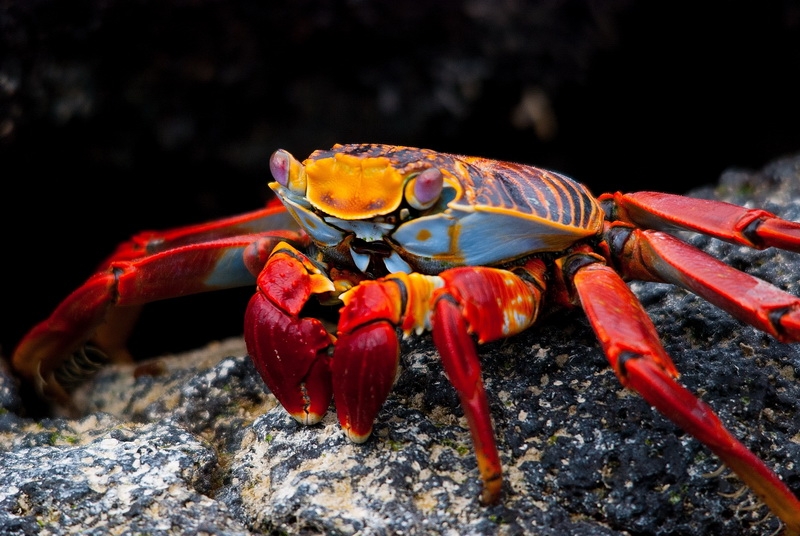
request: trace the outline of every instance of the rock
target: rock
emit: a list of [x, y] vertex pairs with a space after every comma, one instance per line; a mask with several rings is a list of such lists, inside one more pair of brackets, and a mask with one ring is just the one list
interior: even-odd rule
[[106, 414], [97, 413], [76, 421], [58, 421], [33, 424], [18, 436], [14, 448], [0, 455], [0, 464], [4, 469], [1, 477], [0, 503], [2, 510], [2, 530], [4, 534], [108, 534], [122, 528], [129, 532], [156, 534], [174, 533], [176, 526], [187, 532], [212, 532], [216, 534], [247, 534], [239, 522], [230, 515], [226, 506], [210, 497], [212, 478], [218, 464], [217, 456], [207, 443], [169, 419], [147, 424], [123, 422]]
[[[136, 533], [161, 534], [516, 534], [602, 536], [633, 534], [712, 535], [761, 535], [775, 532], [779, 523], [763, 508], [749, 509], [752, 494], [735, 495], [742, 485], [733, 476], [710, 476], [720, 465], [710, 451], [619, 385], [582, 314], [574, 311], [551, 316], [521, 335], [481, 347], [484, 375], [505, 471], [504, 500], [487, 508], [477, 501], [480, 489], [471, 441], [458, 403], [428, 335], [404, 342], [398, 382], [380, 414], [371, 439], [361, 446], [347, 442], [331, 412], [320, 424], [304, 428], [288, 416], [261, 382], [239, 339], [225, 340], [197, 351], [130, 366], [110, 366], [74, 397], [83, 417], [25, 418], [15, 381], [0, 369], [0, 445], [0, 531], [4, 534]], [[668, 285], [632, 283], [682, 374], [681, 381], [716, 409], [724, 422], [800, 495], [800, 345], [781, 344], [694, 296]], [[788, 219], [800, 220], [800, 155], [778, 160], [759, 172], [733, 171], [724, 174], [717, 188], [693, 191], [693, 195], [764, 207]], [[800, 294], [800, 255], [778, 251], [753, 251], [700, 236], [688, 240], [736, 267], [763, 278], [796, 295]]]

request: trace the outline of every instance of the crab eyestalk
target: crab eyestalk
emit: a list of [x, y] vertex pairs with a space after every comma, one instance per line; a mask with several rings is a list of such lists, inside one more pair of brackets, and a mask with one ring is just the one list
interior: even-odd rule
[[444, 180], [441, 171], [436, 168], [429, 168], [408, 180], [404, 189], [404, 194], [409, 205], [418, 210], [424, 210], [433, 206], [440, 197], [443, 187]]
[[282, 186], [287, 188], [297, 194], [305, 194], [307, 183], [307, 177], [303, 164], [287, 151], [280, 149], [271, 154], [269, 165], [271, 173], [275, 180]]

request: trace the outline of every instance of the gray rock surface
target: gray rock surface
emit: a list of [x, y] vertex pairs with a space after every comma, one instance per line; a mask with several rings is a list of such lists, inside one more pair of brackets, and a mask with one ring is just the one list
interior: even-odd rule
[[[478, 503], [479, 485], [470, 439], [460, 409], [428, 335], [404, 343], [399, 379], [377, 422], [372, 438], [361, 446], [347, 442], [331, 413], [317, 426], [301, 427], [285, 413], [261, 382], [239, 339], [226, 340], [188, 354], [166, 356], [137, 370], [160, 374], [136, 374], [135, 366], [110, 366], [75, 396], [83, 417], [26, 418], [17, 384], [0, 361], [0, 534], [364, 534], [520, 534], [593, 536], [632, 535], [760, 535], [772, 533], [779, 525], [763, 508], [750, 509], [751, 497], [732, 476], [708, 477], [720, 464], [710, 452], [618, 384], [580, 311], [554, 315], [518, 337], [482, 346], [485, 378], [505, 471], [505, 497], [501, 504], [485, 508]], [[682, 382], [716, 408], [724, 422], [800, 495], [800, 345], [781, 344], [688, 293], [666, 285], [633, 283], [682, 374]], [[765, 208], [790, 219], [800, 221], [800, 156], [775, 161], [759, 172], [729, 171], [717, 186], [692, 193]], [[755, 252], [699, 236], [689, 240], [729, 263], [799, 295], [800, 255], [777, 251]], [[207, 311], [212, 315], [239, 314], [231, 311]]]

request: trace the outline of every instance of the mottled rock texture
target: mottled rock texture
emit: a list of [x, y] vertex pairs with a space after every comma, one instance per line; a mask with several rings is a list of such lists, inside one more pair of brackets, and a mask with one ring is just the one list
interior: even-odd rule
[[[145, 368], [159, 375], [136, 375], [134, 366], [110, 366], [74, 397], [83, 417], [26, 418], [17, 385], [4, 368], [0, 388], [0, 534], [75, 534], [371, 534], [704, 535], [767, 535], [779, 526], [764, 508], [750, 509], [752, 496], [736, 494], [741, 484], [729, 475], [710, 477], [720, 463], [703, 447], [618, 384], [582, 315], [577, 311], [553, 316], [517, 337], [480, 348], [506, 478], [504, 501], [489, 508], [478, 504], [479, 485], [470, 440], [456, 396], [447, 381], [428, 335], [404, 343], [399, 379], [378, 419], [372, 438], [361, 446], [348, 443], [331, 413], [318, 425], [304, 428], [289, 417], [263, 385], [238, 338], [177, 356], [166, 356]], [[688, 293], [666, 285], [633, 283], [683, 376], [681, 381], [717, 409], [724, 422], [797, 492], [800, 487], [800, 347], [777, 342]], [[777, 160], [760, 171], [725, 172], [718, 186], [692, 193], [765, 208], [800, 221], [800, 157]], [[771, 250], [755, 252], [702, 237], [690, 241], [732, 264], [799, 295], [800, 255]], [[234, 312], [209, 310], [211, 315]]]

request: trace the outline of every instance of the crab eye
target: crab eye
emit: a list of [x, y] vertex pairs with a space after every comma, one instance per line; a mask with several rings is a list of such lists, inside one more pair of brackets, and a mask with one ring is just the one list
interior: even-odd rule
[[409, 180], [405, 188], [405, 197], [410, 206], [419, 210], [423, 210], [432, 207], [440, 197], [443, 187], [443, 177], [441, 171], [436, 168], [428, 168]]
[[288, 188], [294, 192], [304, 194], [306, 187], [306, 177], [305, 170], [302, 164], [287, 151], [280, 149], [271, 154], [269, 163], [270, 171], [276, 182], [282, 186]]
[[286, 151], [279, 149], [271, 155], [269, 163], [271, 173], [275, 180], [284, 187], [288, 185], [289, 163], [289, 158], [290, 156]]

